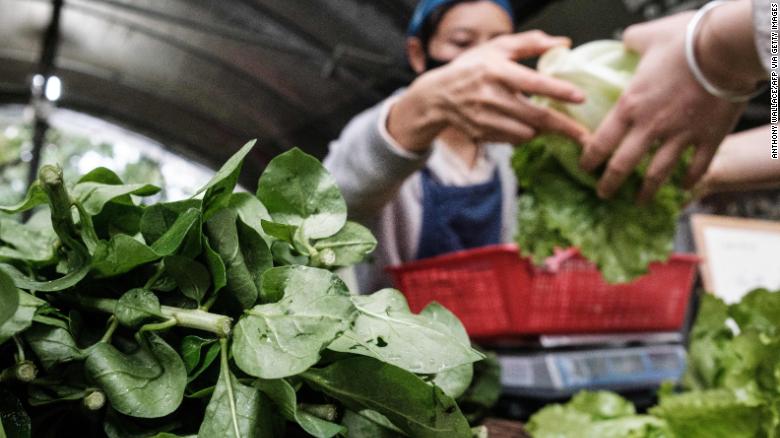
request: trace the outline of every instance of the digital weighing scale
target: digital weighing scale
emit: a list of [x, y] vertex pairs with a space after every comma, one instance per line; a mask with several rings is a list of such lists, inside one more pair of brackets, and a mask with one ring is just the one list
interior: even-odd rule
[[504, 394], [508, 396], [557, 399], [570, 396], [582, 389], [638, 390], [655, 388], [665, 381], [679, 382], [685, 370], [685, 350], [680, 332], [608, 335], [560, 336], [541, 336], [538, 340], [539, 348], [506, 350], [497, 354], [503, 371], [501, 381]]

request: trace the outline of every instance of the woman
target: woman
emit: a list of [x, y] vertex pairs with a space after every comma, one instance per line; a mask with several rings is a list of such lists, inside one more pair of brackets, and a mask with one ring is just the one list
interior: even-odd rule
[[531, 139], [538, 131], [556, 131], [584, 141], [586, 131], [573, 121], [555, 112], [535, 106], [523, 94], [541, 94], [576, 103], [582, 101], [584, 95], [570, 84], [540, 75], [515, 61], [536, 56], [555, 46], [570, 43], [566, 38], [552, 37], [538, 31], [514, 34], [512, 9], [507, 0], [424, 0], [418, 6], [408, 29], [407, 54], [409, 63], [418, 76], [410, 86], [354, 118], [331, 146], [325, 164], [334, 176], [346, 199], [351, 217], [370, 227], [380, 241], [372, 263], [358, 268], [357, 275], [361, 292], [370, 292], [391, 284], [383, 269], [387, 266], [458, 250], [512, 240], [514, 230], [517, 186], [509, 163], [511, 145]]

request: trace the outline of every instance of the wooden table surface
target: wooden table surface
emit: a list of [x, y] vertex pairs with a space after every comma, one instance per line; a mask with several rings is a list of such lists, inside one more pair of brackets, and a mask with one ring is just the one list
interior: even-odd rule
[[487, 428], [489, 432], [489, 438], [532, 438], [524, 429], [521, 422], [492, 418], [488, 418], [483, 423]]

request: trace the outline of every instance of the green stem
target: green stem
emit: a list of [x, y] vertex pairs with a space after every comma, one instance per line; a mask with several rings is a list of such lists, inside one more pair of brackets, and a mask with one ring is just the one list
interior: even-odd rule
[[101, 339], [101, 342], [110, 342], [111, 339], [113, 335], [119, 324], [118, 320], [112, 315], [109, 319], [109, 325], [105, 333]]
[[13, 339], [17, 349], [16, 362], [21, 362], [25, 361], [25, 355], [23, 345], [20, 339], [16, 335], [12, 337], [14, 338]]
[[233, 427], [235, 436], [240, 437], [241, 436], [240, 429], [238, 425], [237, 412], [235, 401], [231, 376], [229, 366], [228, 359], [227, 342], [227, 338], [220, 338], [220, 358], [221, 372], [224, 376], [226, 383]]
[[48, 197], [50, 207], [52, 223], [52, 227], [62, 242], [68, 247], [74, 249], [83, 248], [83, 244], [77, 239], [78, 234], [73, 218], [71, 209], [72, 201], [65, 187], [61, 167], [50, 165], [43, 165], [39, 172], [39, 180], [44, 191]]
[[[161, 306], [161, 314], [165, 317], [171, 319], [175, 319], [176, 325], [183, 327], [206, 331], [214, 333], [221, 337], [226, 337], [230, 334], [232, 327], [232, 318], [224, 315], [206, 312], [201, 310], [193, 309], [186, 309], [169, 306]], [[63, 298], [72, 301], [85, 308], [113, 314], [118, 300], [106, 298], [99, 298], [79, 296], [68, 296], [62, 295]]]
[[37, 368], [33, 362], [29, 361], [22, 361], [0, 372], [0, 382], [5, 382], [14, 380], [25, 383], [33, 381], [37, 374]]
[[158, 263], [156, 267], [156, 270], [154, 274], [149, 279], [146, 283], [144, 287], [144, 289], [150, 289], [159, 278], [162, 274], [164, 272], [164, 268], [162, 263]]
[[147, 331], [158, 331], [167, 329], [177, 325], [177, 322], [175, 318], [171, 318], [163, 322], [146, 324], [139, 329], [139, 333]]
[[301, 403], [298, 405], [298, 409], [326, 421], [333, 422], [338, 418], [338, 409], [336, 405], [332, 404], [311, 404]]
[[200, 306], [200, 310], [205, 311], [207, 312], [216, 301], [219, 295], [216, 291]]
[[100, 410], [104, 406], [106, 401], [106, 397], [103, 391], [97, 389], [88, 393], [83, 399], [83, 403], [86, 408], [91, 411], [95, 411]]

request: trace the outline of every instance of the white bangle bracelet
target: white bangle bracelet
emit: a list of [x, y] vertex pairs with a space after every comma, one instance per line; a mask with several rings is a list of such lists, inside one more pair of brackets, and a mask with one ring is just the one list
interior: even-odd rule
[[706, 78], [697, 61], [695, 55], [695, 40], [701, 20], [713, 9], [727, 2], [727, 0], [714, 0], [701, 7], [692, 18], [687, 26], [685, 38], [685, 53], [686, 59], [689, 69], [696, 80], [706, 91], [712, 95], [734, 103], [747, 101], [760, 94], [764, 91], [765, 87], [761, 87], [757, 90], [746, 94], [741, 94], [727, 90], [722, 89], [712, 83]]

